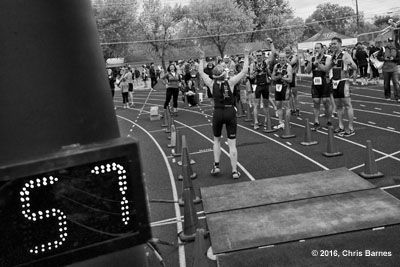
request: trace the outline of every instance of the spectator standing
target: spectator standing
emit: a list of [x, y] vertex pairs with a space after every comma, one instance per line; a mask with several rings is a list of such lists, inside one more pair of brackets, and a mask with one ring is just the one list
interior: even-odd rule
[[400, 103], [399, 96], [399, 71], [398, 66], [400, 62], [400, 55], [399, 50], [395, 47], [394, 43], [393, 38], [388, 38], [388, 42], [386, 46], [380, 50], [377, 57], [379, 61], [384, 61], [382, 69], [384, 80], [384, 93], [386, 100], [391, 100], [391, 95], [390, 80], [393, 84], [393, 89], [394, 97], [395, 101]]
[[154, 86], [156, 85], [157, 81], [157, 76], [155, 67], [153, 61], [150, 65], [149, 72], [149, 74], [151, 82], [151, 90], [154, 90]]
[[134, 68], [134, 72], [135, 80], [134, 78], [135, 84], [138, 88], [140, 85], [141, 72], [140, 71], [138, 67], [136, 68]]
[[142, 66], [142, 70], [141, 74], [144, 85], [144, 88], [147, 88], [148, 71], [148, 70], [146, 65], [144, 65]]
[[358, 68], [360, 73], [361, 85], [366, 85], [368, 84], [367, 77], [368, 65], [369, 61], [368, 59], [368, 55], [363, 46], [360, 42], [356, 45], [356, 49], [355, 56]]
[[368, 51], [369, 57], [370, 73], [370, 77], [371, 81], [375, 84], [378, 84], [379, 78], [379, 71], [375, 66], [373, 62], [373, 59], [375, 59], [380, 50], [381, 49], [373, 44], [375, 43], [371, 43], [371, 44]]
[[177, 116], [178, 99], [179, 93], [179, 89], [181, 86], [181, 78], [177, 71], [175, 64], [170, 64], [167, 69], [167, 73], [161, 78], [164, 82], [166, 85], [166, 99], [164, 105], [164, 114], [165, 116], [165, 111], [167, 108], [170, 102], [171, 98], [173, 98], [173, 112], [172, 110], [173, 115]]
[[128, 84], [128, 91], [129, 101], [129, 105], [132, 106], [134, 105], [133, 96], [133, 75], [130, 67], [127, 67], [124, 76], [125, 79]]

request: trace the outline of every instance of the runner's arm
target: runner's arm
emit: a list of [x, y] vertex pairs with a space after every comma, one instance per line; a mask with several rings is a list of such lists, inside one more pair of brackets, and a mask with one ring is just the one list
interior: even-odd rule
[[244, 64], [242, 69], [241, 72], [229, 79], [229, 84], [232, 92], [235, 89], [233, 88], [247, 73], [249, 66], [249, 60], [250, 46], [248, 45], [246, 45], [244, 52], [244, 56], [245, 56], [244, 60]]

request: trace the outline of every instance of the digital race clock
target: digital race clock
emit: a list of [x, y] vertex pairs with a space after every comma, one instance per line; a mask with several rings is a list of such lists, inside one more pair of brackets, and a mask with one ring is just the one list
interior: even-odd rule
[[0, 167], [0, 266], [60, 266], [117, 251], [145, 243], [151, 237], [146, 196], [137, 141], [122, 138], [99, 144], [71, 147], [41, 158]]

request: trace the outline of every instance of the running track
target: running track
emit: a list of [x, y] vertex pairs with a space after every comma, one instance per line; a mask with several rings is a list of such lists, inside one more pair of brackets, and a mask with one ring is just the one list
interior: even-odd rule
[[[180, 96], [179, 108], [179, 116], [175, 118], [175, 123], [181, 134], [186, 136], [191, 159], [197, 161], [192, 167], [199, 177], [192, 181], [197, 195], [200, 187], [262, 179], [341, 167], [346, 167], [356, 173], [363, 171], [366, 154], [365, 149], [366, 139], [372, 142], [379, 171], [385, 174], [384, 178], [368, 180], [373, 183], [388, 190], [391, 194], [400, 195], [397, 185], [400, 181], [400, 104], [386, 101], [383, 96], [383, 85], [371, 85], [367, 87], [351, 86], [355, 120], [354, 124], [356, 135], [348, 138], [335, 137], [334, 141], [337, 149], [343, 153], [342, 157], [326, 158], [321, 153], [327, 150], [327, 128], [312, 134], [319, 144], [311, 147], [302, 146], [306, 118], [313, 122], [312, 100], [310, 93], [310, 81], [303, 78], [298, 84], [301, 117], [291, 117], [292, 132], [297, 136], [293, 139], [281, 139], [278, 132], [268, 134], [261, 131], [262, 127], [256, 131], [250, 126], [250, 122], [244, 122], [244, 118], [238, 118], [238, 164], [242, 177], [236, 181], [232, 179], [226, 139], [223, 140], [223, 151], [221, 159], [222, 174], [218, 177], [213, 177], [209, 174], [213, 161], [211, 120], [212, 108], [206, 99], [199, 107], [185, 108]], [[183, 211], [176, 202], [181, 195], [181, 182], [176, 179], [182, 169], [175, 163], [181, 159], [172, 157], [168, 136], [161, 127], [162, 121], [150, 121], [149, 112], [151, 106], [158, 106], [161, 111], [165, 98], [165, 91], [161, 90], [153, 91], [141, 90], [134, 93], [135, 106], [128, 109], [122, 109], [122, 97], [118, 91], [114, 99], [121, 136], [131, 136], [139, 140], [145, 179], [150, 203], [150, 220], [152, 224], [153, 237], [169, 243], [169, 245], [158, 245], [166, 266], [191, 266], [193, 243], [181, 244], [176, 234], [182, 230]], [[206, 225], [202, 204], [196, 205], [201, 225]], [[151, 256], [152, 266], [159, 266], [155, 258]], [[326, 118], [320, 118], [321, 125], [326, 126]], [[273, 126], [277, 124], [277, 119], [272, 117]], [[210, 261], [210, 266], [216, 266], [215, 262]], [[333, 124], [337, 127], [337, 118]]]

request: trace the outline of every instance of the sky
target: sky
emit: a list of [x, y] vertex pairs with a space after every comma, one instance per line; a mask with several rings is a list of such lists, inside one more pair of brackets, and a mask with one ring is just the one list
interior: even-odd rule
[[[295, 17], [300, 17], [304, 19], [308, 18], [315, 10], [318, 4], [330, 3], [334, 4], [338, 4], [341, 6], [349, 6], [356, 10], [356, 2], [358, 2], [358, 6], [359, 12], [363, 12], [366, 20], [375, 16], [373, 15], [385, 15], [392, 10], [395, 13], [400, 15], [400, 1], [396, 0], [288, 0], [291, 6], [294, 10]], [[171, 4], [179, 3], [183, 5], [188, 4], [191, 0], [160, 0], [164, 3]]]
[[317, 5], [327, 3], [337, 4], [341, 6], [347, 6], [351, 7], [356, 11], [356, 2], [358, 2], [358, 6], [359, 12], [363, 12], [366, 19], [374, 17], [374, 15], [391, 15], [387, 13], [391, 11], [396, 14], [400, 14], [400, 2], [395, 0], [337, 0], [288, 0], [290, 4], [294, 11], [295, 16], [303, 18], [304, 20], [310, 16], [316, 9]]

